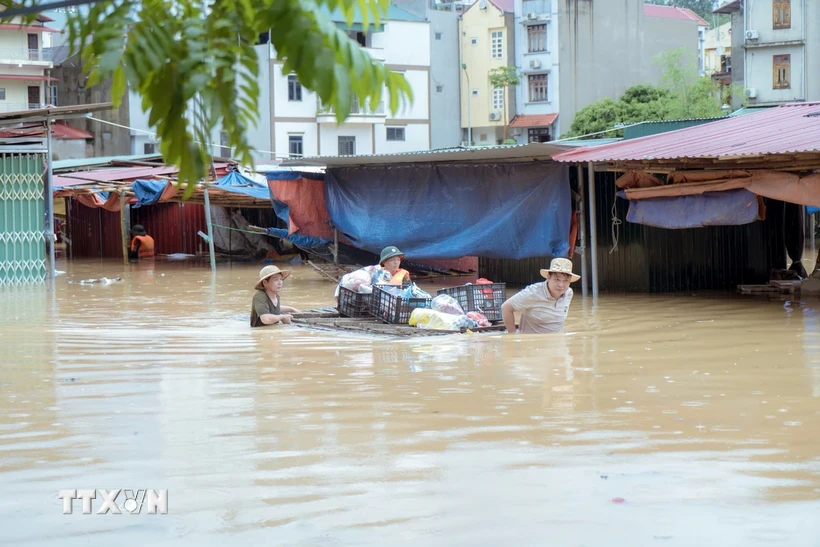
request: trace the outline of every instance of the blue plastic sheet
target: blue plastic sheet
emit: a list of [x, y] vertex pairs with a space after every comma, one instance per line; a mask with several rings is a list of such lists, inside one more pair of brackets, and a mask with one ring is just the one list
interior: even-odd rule
[[268, 235], [284, 239], [292, 243], [298, 247], [309, 249], [313, 247], [326, 245], [331, 241], [326, 239], [310, 236], [298, 234], [288, 234], [288, 230], [283, 228], [267, 228], [266, 231]]
[[132, 206], [137, 207], [146, 205], [150, 205], [158, 202], [168, 182], [163, 180], [136, 180], [132, 185], [132, 189], [138, 202]]
[[288, 170], [276, 170], [274, 171], [269, 171], [263, 172], [268, 180], [296, 180], [303, 178], [314, 180], [324, 180], [324, 173], [307, 172]]
[[325, 179], [327, 208], [333, 224], [358, 247], [377, 253], [385, 246], [396, 245], [410, 258], [444, 259], [471, 256], [518, 259], [549, 256], [564, 256], [568, 255], [571, 208], [568, 167], [562, 163], [499, 165], [427, 165], [328, 169]]
[[270, 191], [267, 185], [256, 182], [246, 177], [235, 171], [231, 171], [224, 177], [216, 181], [215, 185], [221, 189], [226, 191], [248, 195], [258, 199], [271, 199]]
[[807, 213], [812, 214], [819, 212], [820, 212], [820, 207], [817, 207], [807, 206]]
[[661, 228], [673, 229], [696, 228], [696, 227], [749, 224], [759, 219], [759, 209], [757, 195], [744, 189], [706, 193], [698, 195], [652, 198], [630, 201], [626, 221]]

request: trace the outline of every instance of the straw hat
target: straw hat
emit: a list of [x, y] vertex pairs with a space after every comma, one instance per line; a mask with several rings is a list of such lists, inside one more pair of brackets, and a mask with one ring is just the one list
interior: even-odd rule
[[273, 265], [269, 265], [262, 268], [260, 272], [260, 277], [258, 282], [256, 283], [255, 288], [257, 290], [264, 290], [262, 282], [274, 275], [278, 274], [282, 275], [283, 280], [289, 276], [291, 272], [290, 270], [280, 270], [278, 266]]
[[580, 276], [572, 272], [572, 262], [565, 258], [556, 258], [551, 261], [549, 268], [540, 270], [542, 277], [547, 278], [549, 273], [562, 273], [570, 276], [570, 282], [574, 282], [580, 279]]
[[386, 247], [381, 251], [380, 258], [380, 265], [382, 265], [385, 261], [397, 256], [404, 258], [405, 256], [397, 247], [391, 246], [390, 247]]

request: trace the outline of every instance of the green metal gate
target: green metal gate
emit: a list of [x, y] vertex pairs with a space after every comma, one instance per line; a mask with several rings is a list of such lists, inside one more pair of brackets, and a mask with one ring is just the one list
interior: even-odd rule
[[45, 155], [36, 153], [0, 154], [0, 285], [41, 282], [45, 280], [46, 273], [45, 244], [44, 183], [43, 179]]

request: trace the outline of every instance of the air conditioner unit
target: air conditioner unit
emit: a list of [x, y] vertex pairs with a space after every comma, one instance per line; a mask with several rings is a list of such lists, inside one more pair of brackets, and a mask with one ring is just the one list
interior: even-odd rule
[[756, 40], [760, 37], [757, 30], [747, 30], [745, 34], [746, 41], [747, 40]]
[[757, 98], [756, 88], [746, 88], [745, 91], [745, 96], [750, 99], [754, 99]]
[[500, 121], [501, 119], [501, 113], [499, 112], [491, 112], [489, 115], [489, 120], [492, 121]]
[[538, 18], [538, 14], [534, 13], [527, 13], [526, 18], [529, 20], [537, 20]]
[[536, 59], [534, 59], [529, 61], [529, 68], [532, 69], [537, 69], [541, 68], [541, 61]]

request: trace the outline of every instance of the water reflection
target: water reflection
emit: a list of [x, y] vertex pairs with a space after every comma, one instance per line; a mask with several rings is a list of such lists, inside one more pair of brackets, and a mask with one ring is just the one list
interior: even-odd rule
[[[698, 543], [817, 545], [820, 443], [812, 433], [820, 424], [820, 354], [817, 301], [781, 302], [710, 295], [673, 297], [601, 296], [597, 305], [575, 301], [565, 335], [466, 335], [396, 340], [278, 327], [251, 330], [246, 322], [258, 265], [221, 266], [214, 277], [206, 267], [156, 262], [150, 269], [113, 263], [67, 263], [51, 302], [46, 289], [6, 289], [0, 301], [1, 380], [0, 471], [6, 490], [0, 514], [15, 525], [0, 530], [2, 544], [86, 544], [90, 536], [114, 541], [202, 545], [242, 542], [302, 545], [494, 545], [502, 542], [541, 543], [548, 531], [551, 544], [691, 545]], [[56, 493], [61, 488], [168, 488], [171, 514], [164, 516], [61, 515]], [[285, 287], [282, 299], [302, 309], [330, 304], [333, 287], [306, 268], [298, 268]], [[82, 285], [79, 280], [123, 276], [122, 283]]]

